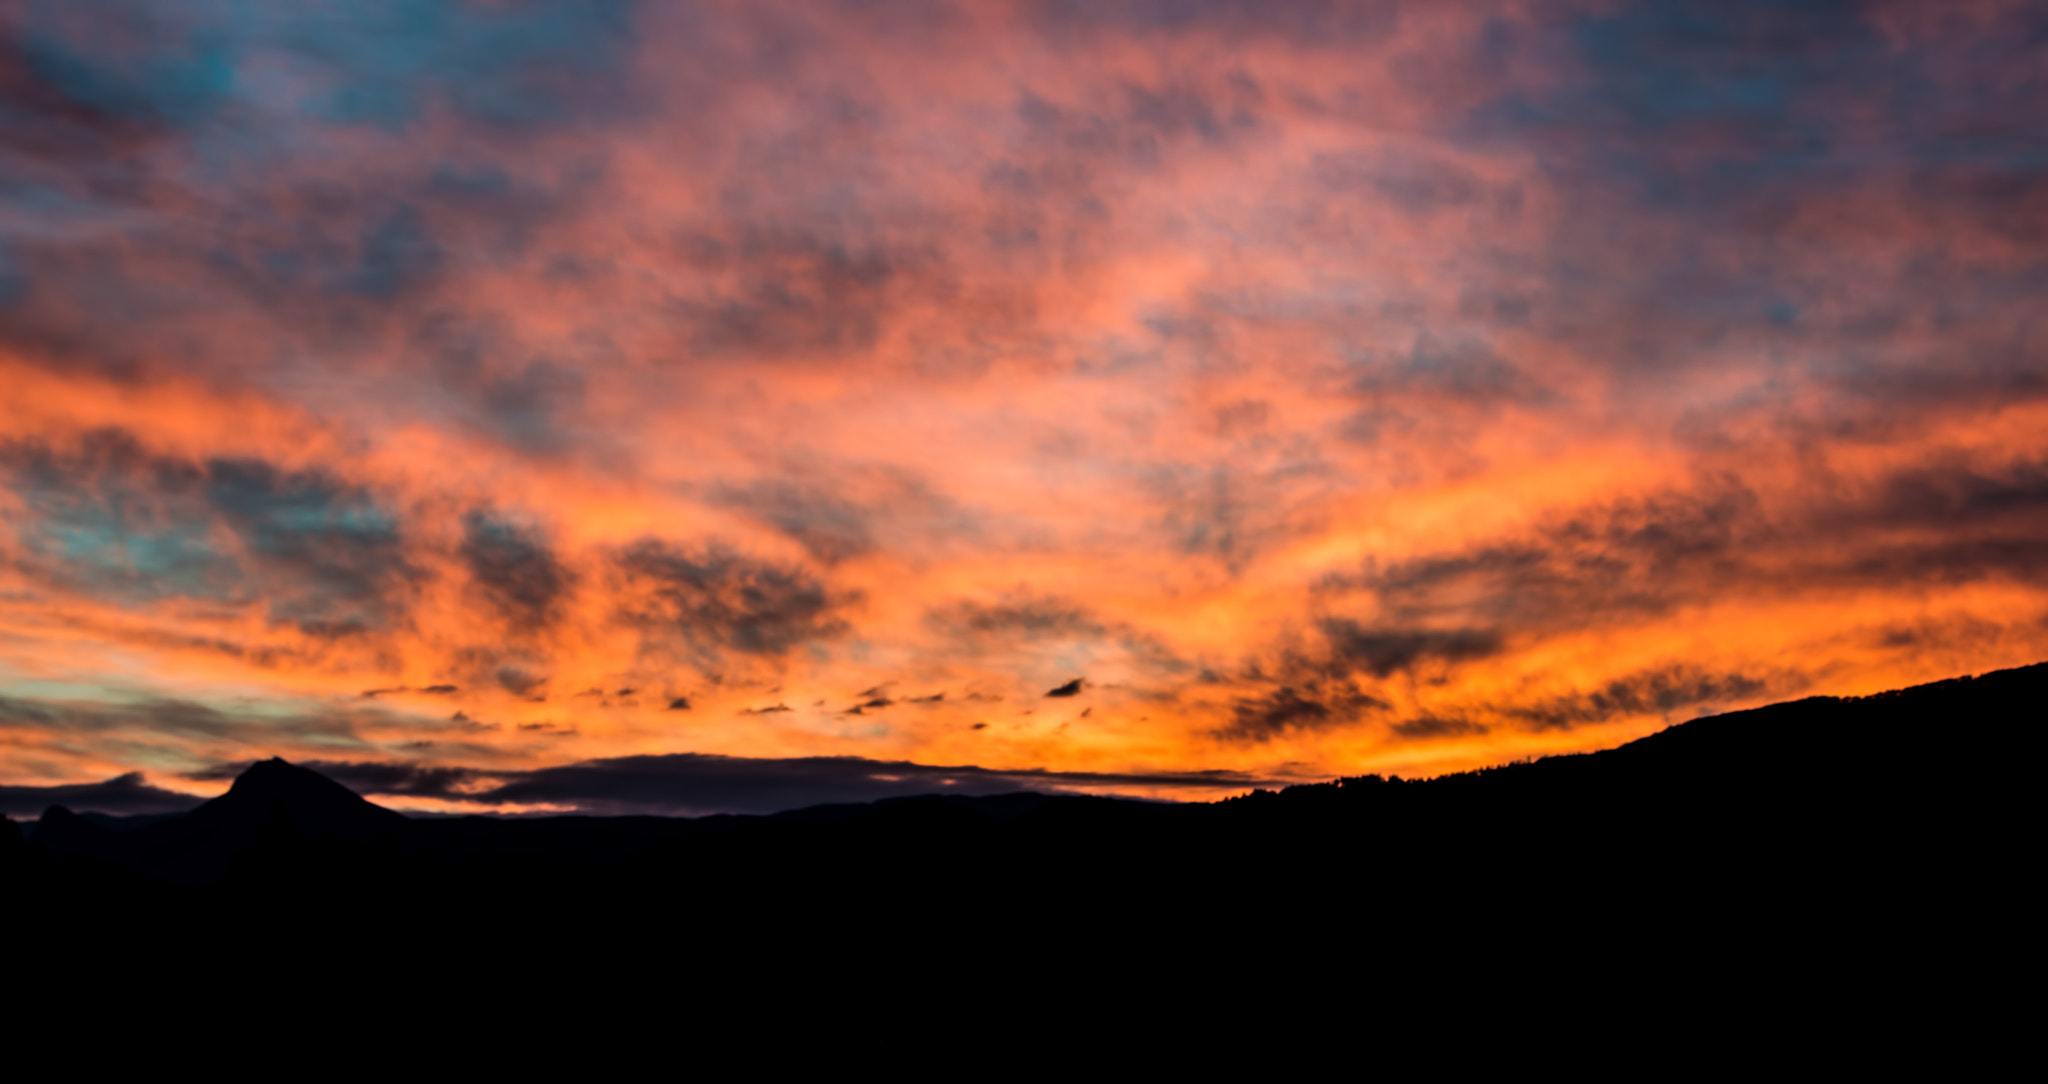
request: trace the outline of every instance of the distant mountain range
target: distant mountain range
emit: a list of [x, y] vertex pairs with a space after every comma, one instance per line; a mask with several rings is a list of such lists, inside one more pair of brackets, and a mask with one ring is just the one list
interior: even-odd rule
[[1734, 981], [1732, 967], [1766, 967], [1891, 990], [1901, 966], [1940, 975], [1993, 951], [2020, 911], [2035, 831], [2016, 779], [2048, 705], [2048, 663], [1859, 698], [1814, 698], [1683, 723], [1618, 748], [1412, 782], [1367, 775], [1196, 805], [1036, 794], [907, 798], [759, 816], [410, 818], [372, 804], [316, 772], [273, 759], [250, 766], [225, 794], [183, 815], [92, 819], [52, 807], [30, 829], [0, 824], [0, 892], [7, 922], [53, 952], [119, 953], [122, 965], [215, 944], [300, 945], [333, 961], [406, 959], [440, 973], [443, 958], [524, 982], [497, 969], [599, 968], [612, 977], [658, 973], [733, 997], [790, 997], [790, 983], [935, 981], [972, 975], [980, 983], [1065, 967], [1198, 984], [1208, 975], [1353, 969], [1446, 977], [1474, 967], [1528, 995], [1537, 975], [1608, 975], [1614, 982]]
[[[1099, 820], [1106, 831], [1142, 824], [1147, 832], [1199, 835], [1262, 828], [1371, 830], [1383, 840], [1392, 822], [1431, 838], [1453, 828], [1524, 834], [1530, 809], [1581, 811], [1595, 820], [1580, 827], [1607, 835], [1650, 820], [1725, 835], [1813, 817], [1854, 818], [1869, 823], [1922, 814], [1927, 772], [1964, 750], [1969, 735], [2039, 725], [2048, 696], [2048, 663], [1857, 698], [1819, 697], [1687, 722], [1609, 751], [1555, 757], [1414, 782], [1368, 776], [1260, 792], [1211, 804], [1174, 805], [1024, 792], [990, 797], [935, 796], [813, 807], [770, 816], [642, 817], [411, 818], [373, 804], [317, 772], [276, 759], [254, 763], [225, 794], [181, 815], [81, 816], [54, 805], [24, 833], [15, 827], [11, 875], [61, 876], [67, 864], [115, 867], [167, 882], [204, 886], [230, 876], [236, 859], [292, 854], [311, 846], [382, 849], [400, 855], [460, 863], [481, 860], [602, 864], [641, 859], [686, 841], [733, 834], [771, 846], [791, 835], [866, 837], [883, 824], [914, 837], [920, 824], [976, 825], [997, 837], [1031, 837], [1057, 825]], [[1596, 823], [1604, 808], [1618, 823]]]

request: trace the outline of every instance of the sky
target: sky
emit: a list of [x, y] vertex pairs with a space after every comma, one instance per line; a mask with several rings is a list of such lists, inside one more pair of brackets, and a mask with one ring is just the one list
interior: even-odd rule
[[2048, 6], [1997, 2], [1512, 2], [408, 0], [0, 0], [0, 796], [62, 794], [135, 813], [221, 791], [239, 765], [283, 755], [410, 811], [748, 811], [913, 792], [1053, 789], [1189, 800], [1367, 771], [1415, 776], [1612, 746], [1694, 717], [1813, 694], [1855, 695], [2048, 657]]

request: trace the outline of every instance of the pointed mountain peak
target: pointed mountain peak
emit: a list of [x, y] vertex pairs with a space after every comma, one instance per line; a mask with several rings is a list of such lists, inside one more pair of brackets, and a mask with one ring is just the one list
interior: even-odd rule
[[268, 797], [290, 797], [321, 802], [351, 805], [358, 803], [368, 804], [351, 790], [315, 770], [290, 763], [281, 758], [273, 757], [267, 760], [257, 761], [237, 776], [229, 790], [229, 795], [246, 795]]
[[256, 761], [238, 775], [231, 786], [231, 790], [249, 786], [260, 786], [317, 780], [330, 785], [339, 786], [313, 770], [294, 765], [280, 757], [274, 757], [268, 759]]

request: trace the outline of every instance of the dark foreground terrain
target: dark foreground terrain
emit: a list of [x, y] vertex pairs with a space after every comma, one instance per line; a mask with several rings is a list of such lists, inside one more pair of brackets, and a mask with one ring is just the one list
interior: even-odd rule
[[1248, 1026], [1382, 1027], [1390, 1020], [1584, 1013], [1583, 1024], [1701, 1004], [1787, 1034], [1843, 1026], [1872, 1041], [1907, 1016], [1958, 1003], [2030, 968], [2032, 933], [2019, 934], [2037, 856], [2030, 802], [2011, 783], [2048, 711], [2048, 663], [1856, 699], [1817, 698], [1689, 722], [1616, 749], [1407, 783], [1367, 776], [1193, 806], [1032, 794], [817, 807], [768, 817], [407, 819], [281, 759], [255, 764], [224, 795], [183, 816], [125, 821], [51, 809], [33, 826], [0, 825], [6, 920], [17, 944], [15, 994], [31, 974], [88, 998], [164, 994], [192, 974], [229, 972], [238, 984], [362, 984], [385, 998], [602, 997], [663, 1006], [671, 1022], [738, 1005], [792, 1021], [822, 1015], [864, 1034], [920, 1043], [933, 1028], [1006, 1027], [1026, 1005], [1037, 1028], [1167, 1027], [1181, 1044]]

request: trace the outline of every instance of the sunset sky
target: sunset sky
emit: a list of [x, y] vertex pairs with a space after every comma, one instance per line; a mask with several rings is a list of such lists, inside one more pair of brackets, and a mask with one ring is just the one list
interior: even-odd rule
[[1616, 744], [1697, 716], [1813, 694], [1855, 694], [2048, 659], [2048, 7], [2038, 3], [1113, 2], [428, 0], [0, 0], [0, 788], [94, 783], [212, 795], [253, 758], [313, 763], [397, 809], [714, 811], [905, 791], [1059, 788], [1189, 799], [1361, 772], [1429, 774]]

